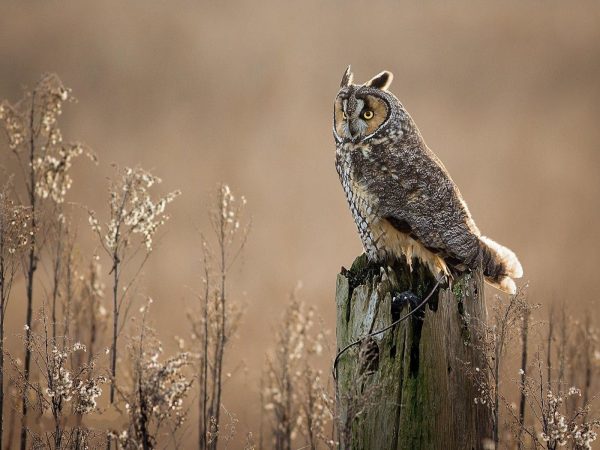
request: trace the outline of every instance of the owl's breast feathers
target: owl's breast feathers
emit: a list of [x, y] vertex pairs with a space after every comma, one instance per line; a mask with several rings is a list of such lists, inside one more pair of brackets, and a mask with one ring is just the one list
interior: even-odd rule
[[427, 248], [422, 238], [427, 242], [434, 241], [436, 237], [425, 234], [419, 236], [415, 233], [411, 224], [398, 216], [388, 216], [383, 213], [389, 191], [394, 191], [396, 203], [405, 205], [402, 209], [410, 209], [409, 204], [419, 201], [423, 195], [418, 193], [418, 187], [413, 176], [400, 178], [400, 172], [377, 156], [366, 146], [347, 145], [338, 149], [336, 156], [336, 167], [365, 250], [371, 260], [381, 260], [405, 256], [408, 264], [412, 265], [413, 258], [417, 258], [429, 268], [432, 273], [449, 275], [449, 269], [444, 259], [437, 250]]

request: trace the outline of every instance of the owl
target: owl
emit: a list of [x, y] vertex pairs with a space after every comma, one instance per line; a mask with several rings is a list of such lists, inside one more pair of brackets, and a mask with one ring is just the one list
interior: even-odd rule
[[514, 294], [516, 290], [514, 279], [522, 276], [522, 267], [514, 252], [482, 235], [475, 223], [459, 190], [441, 161], [426, 145], [415, 123], [398, 99], [388, 90], [393, 78], [393, 74], [385, 70], [363, 85], [352, 84], [353, 77], [349, 66], [342, 78], [340, 89], [335, 99], [333, 133], [336, 145], [336, 168], [364, 248], [369, 260], [379, 262], [402, 258], [411, 266], [415, 257], [437, 277], [444, 275], [451, 280], [452, 274], [481, 267], [487, 282], [505, 292]]

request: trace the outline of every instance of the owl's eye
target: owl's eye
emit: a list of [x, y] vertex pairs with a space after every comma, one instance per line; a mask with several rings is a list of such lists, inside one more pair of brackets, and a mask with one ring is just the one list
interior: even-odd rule
[[364, 119], [368, 120], [372, 119], [374, 115], [373, 111], [369, 110], [365, 110], [362, 115]]
[[342, 114], [342, 118], [345, 120], [347, 120], [347, 115], [343, 110]]

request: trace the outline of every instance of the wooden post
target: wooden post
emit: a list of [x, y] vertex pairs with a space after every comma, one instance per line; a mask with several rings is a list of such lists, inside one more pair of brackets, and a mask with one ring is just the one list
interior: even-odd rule
[[[465, 373], [465, 363], [471, 363], [472, 367], [481, 367], [482, 356], [470, 343], [475, 324], [486, 319], [482, 273], [467, 273], [454, 280], [451, 290], [441, 285], [420, 311], [386, 332], [364, 340], [341, 355], [337, 364], [337, 408], [340, 419], [339, 432], [340, 448], [362, 450], [374, 449], [397, 450], [447, 450], [483, 449], [492, 436], [490, 415], [487, 406], [475, 402], [477, 392], [471, 380]], [[352, 342], [387, 326], [410, 310], [409, 304], [400, 306], [393, 299], [396, 294], [409, 290], [423, 300], [437, 283], [428, 270], [417, 263], [411, 270], [404, 262], [385, 268], [369, 265], [364, 255], [357, 258], [349, 271], [343, 269], [337, 278], [336, 294], [337, 310], [337, 347], [339, 351]]]

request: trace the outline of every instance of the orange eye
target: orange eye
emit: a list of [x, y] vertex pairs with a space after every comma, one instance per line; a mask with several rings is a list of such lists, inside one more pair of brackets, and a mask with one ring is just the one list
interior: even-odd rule
[[362, 115], [364, 119], [368, 120], [372, 119], [374, 115], [373, 111], [369, 110], [365, 110]]

